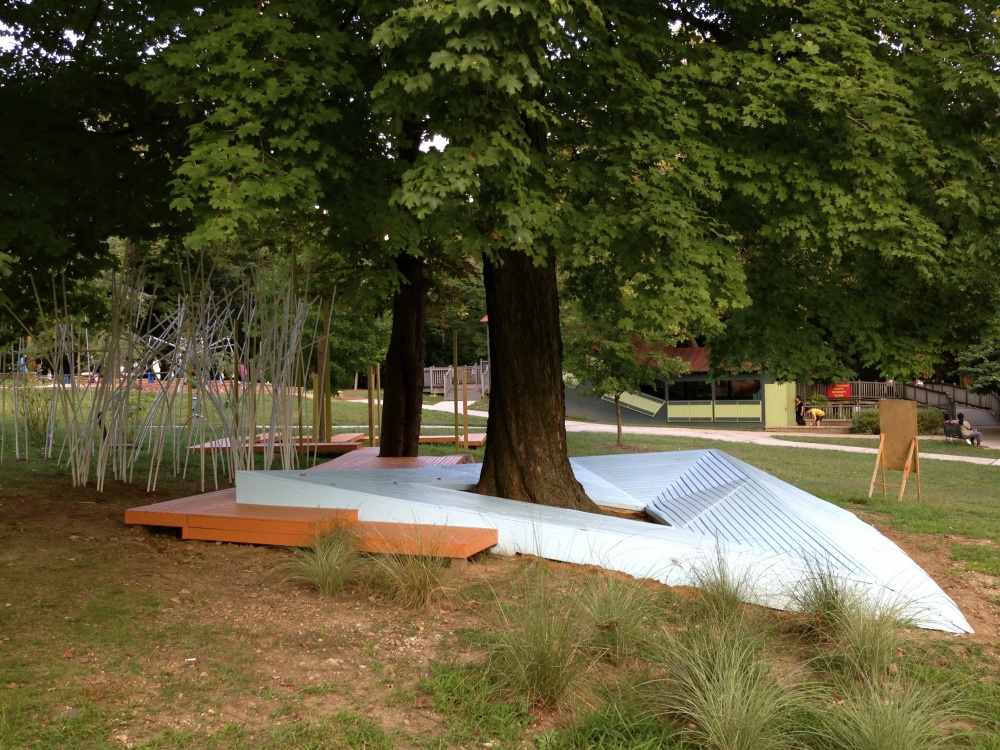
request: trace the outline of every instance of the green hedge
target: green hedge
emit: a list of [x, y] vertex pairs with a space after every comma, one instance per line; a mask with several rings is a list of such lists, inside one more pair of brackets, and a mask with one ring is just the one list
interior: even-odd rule
[[[941, 430], [944, 419], [943, 414], [940, 410], [931, 408], [917, 408], [917, 421], [918, 435], [937, 435]], [[880, 428], [879, 413], [877, 408], [856, 413], [853, 420], [852, 432], [858, 434], [879, 434]]]

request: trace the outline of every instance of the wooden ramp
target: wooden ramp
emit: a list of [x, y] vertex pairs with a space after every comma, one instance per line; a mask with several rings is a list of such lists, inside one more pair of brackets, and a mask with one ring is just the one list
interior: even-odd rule
[[[439, 557], [467, 558], [497, 544], [497, 529], [358, 521], [358, 510], [346, 509], [237, 504], [235, 487], [221, 490], [130, 509], [125, 511], [125, 523], [131, 524], [180, 528], [183, 539], [285, 546], [309, 546], [316, 535], [336, 525], [347, 525], [356, 531], [360, 549], [365, 552], [428, 555]], [[472, 456], [464, 455], [405, 458], [379, 458], [377, 448], [364, 448], [317, 466], [311, 470], [332, 470], [386, 468], [411, 468], [472, 463]]]

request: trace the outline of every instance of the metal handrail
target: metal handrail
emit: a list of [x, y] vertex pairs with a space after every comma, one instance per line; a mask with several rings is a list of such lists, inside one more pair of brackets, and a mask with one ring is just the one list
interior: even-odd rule
[[[1000, 420], [1000, 396], [991, 393], [987, 394], [974, 393], [966, 387], [944, 383], [910, 384], [900, 384], [893, 382], [861, 381], [851, 381], [851, 399], [858, 402], [897, 398], [915, 401], [919, 404], [932, 408], [938, 408], [952, 416], [956, 414], [958, 404], [989, 411]], [[797, 385], [796, 392], [799, 397], [807, 401], [810, 396], [818, 394], [826, 395], [826, 385]], [[834, 408], [852, 406], [844, 402], [833, 401], [828, 408]], [[866, 406], [863, 404], [854, 404], [854, 406]]]

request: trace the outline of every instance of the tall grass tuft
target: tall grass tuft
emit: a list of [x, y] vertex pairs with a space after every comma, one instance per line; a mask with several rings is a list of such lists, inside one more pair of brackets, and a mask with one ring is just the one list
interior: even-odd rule
[[637, 652], [645, 641], [647, 629], [655, 617], [656, 609], [653, 594], [637, 581], [624, 578], [606, 571], [601, 571], [589, 576], [581, 597], [581, 608], [591, 627], [590, 646], [600, 657], [616, 665]]
[[822, 643], [830, 646], [825, 658], [829, 665], [857, 679], [875, 680], [888, 674], [899, 657], [903, 641], [901, 631], [912, 623], [909, 606], [899, 601], [878, 601], [860, 588], [842, 580], [827, 569], [814, 568], [791, 596], [793, 607], [800, 612], [804, 629]]
[[336, 526], [316, 537], [311, 547], [293, 550], [291, 559], [271, 569], [267, 575], [276, 577], [282, 582], [301, 582], [313, 588], [322, 595], [326, 596], [336, 593], [355, 581], [361, 569], [362, 561], [358, 551], [355, 535], [348, 526]]
[[677, 634], [665, 634], [662, 652], [658, 660], [665, 676], [650, 682], [652, 709], [663, 718], [673, 720], [681, 733], [693, 746], [710, 750], [776, 750], [793, 746], [800, 731], [793, 718], [808, 706], [810, 691], [799, 685], [778, 683], [770, 665], [763, 656], [762, 641], [751, 629], [742, 625], [726, 626], [708, 624]]
[[822, 717], [822, 733], [832, 750], [930, 750], [951, 746], [942, 728], [958, 718], [954, 704], [941, 698], [931, 688], [915, 683], [882, 687], [869, 683], [859, 695], [847, 700], [843, 706], [832, 708]]
[[694, 584], [699, 590], [701, 607], [705, 618], [716, 623], [742, 621], [746, 614], [746, 603], [754, 600], [754, 592], [751, 569], [734, 570], [730, 565], [721, 546], [717, 546], [715, 557], [710, 561], [692, 568], [691, 572]]
[[504, 604], [500, 606], [500, 630], [493, 643], [487, 666], [487, 673], [492, 683], [510, 695], [523, 696], [533, 705], [555, 706], [562, 703], [576, 692], [594, 663], [587, 647], [587, 633], [579, 626], [577, 609], [555, 595], [543, 576], [535, 576], [526, 584], [521, 606]]
[[446, 586], [449, 567], [449, 560], [431, 555], [379, 554], [370, 557], [371, 565], [369, 584], [374, 590], [400, 606], [412, 609], [424, 608], [446, 600], [451, 596], [452, 590]]

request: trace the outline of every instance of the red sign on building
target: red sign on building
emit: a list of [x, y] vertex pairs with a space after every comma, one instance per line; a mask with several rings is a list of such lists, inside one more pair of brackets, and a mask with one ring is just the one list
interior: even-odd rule
[[832, 399], [844, 399], [852, 397], [852, 383], [838, 383], [827, 386], [826, 391], [827, 398]]

